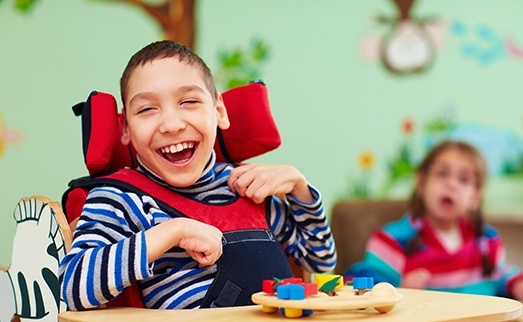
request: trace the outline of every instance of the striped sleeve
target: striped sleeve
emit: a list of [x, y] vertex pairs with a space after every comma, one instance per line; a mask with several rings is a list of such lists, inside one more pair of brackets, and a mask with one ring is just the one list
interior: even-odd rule
[[361, 261], [354, 264], [345, 271], [344, 275], [349, 278], [363, 276], [373, 277], [375, 282], [387, 282], [397, 287], [401, 281], [401, 275], [404, 269], [406, 261], [406, 254], [405, 249], [406, 241], [413, 237], [416, 231], [411, 224], [408, 216], [405, 216], [398, 221], [389, 224], [374, 233], [370, 238], [367, 244], [364, 257]]
[[513, 293], [512, 288], [517, 281], [523, 280], [523, 272], [517, 267], [507, 262], [506, 255], [506, 248], [499, 234], [495, 228], [487, 224], [484, 229], [484, 234], [488, 239], [491, 260], [495, 263], [495, 270], [494, 274], [498, 279], [497, 296], [512, 297]]
[[144, 230], [150, 227], [150, 220], [145, 216], [140, 198], [134, 194], [123, 193], [117, 189], [106, 187], [93, 189], [89, 194], [76, 228], [71, 249], [61, 262], [60, 269], [61, 294], [71, 310], [79, 310], [96, 307], [111, 300], [117, 296], [128, 286], [134, 282], [149, 277], [151, 273], [148, 266]]
[[328, 272], [334, 270], [337, 260], [336, 250], [333, 237], [323, 208], [319, 191], [315, 188], [309, 185], [310, 190], [315, 202], [310, 203], [305, 203], [298, 200], [291, 195], [287, 195], [286, 200], [278, 198], [273, 196], [271, 200], [271, 212], [270, 220], [271, 228], [284, 250], [287, 256], [294, 258], [299, 265], [308, 271], [313, 272]]

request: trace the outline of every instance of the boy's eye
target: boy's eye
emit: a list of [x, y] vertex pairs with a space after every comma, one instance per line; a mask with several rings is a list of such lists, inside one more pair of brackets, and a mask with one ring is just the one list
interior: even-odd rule
[[182, 105], [193, 105], [199, 103], [199, 101], [194, 99], [188, 99], [183, 101], [182, 100]]
[[137, 113], [138, 114], [144, 113], [153, 109], [153, 107], [147, 106], [144, 107], [139, 109]]

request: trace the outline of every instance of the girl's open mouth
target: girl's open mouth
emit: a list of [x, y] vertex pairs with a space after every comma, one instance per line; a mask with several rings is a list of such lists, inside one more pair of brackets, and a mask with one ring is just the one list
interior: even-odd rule
[[441, 198], [440, 202], [442, 206], [446, 208], [450, 208], [452, 207], [454, 203], [453, 199], [447, 196]]

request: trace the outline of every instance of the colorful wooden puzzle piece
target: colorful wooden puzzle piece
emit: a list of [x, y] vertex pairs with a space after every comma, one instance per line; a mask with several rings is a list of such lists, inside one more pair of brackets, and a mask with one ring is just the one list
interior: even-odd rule
[[[275, 279], [262, 281], [262, 292], [252, 294], [252, 302], [262, 305], [262, 312], [273, 313], [279, 310], [288, 318], [295, 318], [312, 314], [314, 310], [351, 310], [372, 308], [381, 313], [389, 312], [401, 300], [401, 296], [390, 283], [379, 283], [375, 285], [373, 279], [368, 277], [360, 277], [355, 279], [347, 286], [343, 286], [342, 276], [325, 274], [320, 277], [315, 276], [315, 283], [304, 283], [299, 279], [294, 278], [281, 280]], [[334, 295], [326, 295], [332, 291]], [[322, 288], [328, 292], [322, 292]], [[340, 280], [342, 284], [339, 286]]]

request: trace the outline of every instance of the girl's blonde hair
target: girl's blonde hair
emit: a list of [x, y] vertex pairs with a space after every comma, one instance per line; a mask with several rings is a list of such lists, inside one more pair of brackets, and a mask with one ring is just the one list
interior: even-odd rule
[[[417, 220], [423, 216], [426, 211], [426, 207], [421, 196], [418, 191], [419, 180], [425, 180], [431, 167], [438, 156], [447, 151], [455, 149], [466, 155], [470, 158], [474, 171], [475, 186], [478, 191], [482, 190], [485, 184], [487, 175], [487, 169], [486, 162], [480, 151], [471, 144], [461, 141], [450, 141], [446, 140], [433, 147], [426, 155], [422, 162], [418, 165], [416, 173], [417, 175], [417, 181], [412, 193], [409, 204], [409, 210], [412, 217]], [[484, 226], [483, 211], [480, 203], [477, 208], [469, 213], [469, 217], [474, 229], [478, 243], [482, 244]], [[483, 265], [483, 271], [484, 275], [490, 275], [493, 270], [493, 265], [488, 256], [488, 252], [483, 245], [478, 245], [482, 249]], [[414, 253], [420, 249], [421, 239], [418, 233], [414, 238], [410, 240], [407, 246], [407, 253], [410, 254]]]

